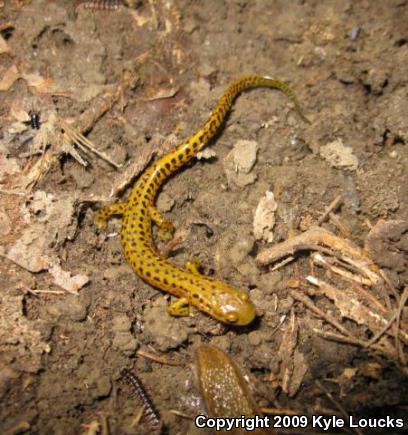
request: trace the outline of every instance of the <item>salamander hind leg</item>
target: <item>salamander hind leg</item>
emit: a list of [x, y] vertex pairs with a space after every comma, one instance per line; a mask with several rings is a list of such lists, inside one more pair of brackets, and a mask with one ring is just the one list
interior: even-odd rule
[[167, 310], [168, 314], [172, 316], [179, 317], [185, 317], [191, 315], [193, 311], [192, 307], [189, 302], [190, 301], [186, 298], [180, 298], [173, 302], [168, 305]]
[[94, 221], [97, 227], [101, 229], [106, 229], [107, 223], [111, 216], [116, 215], [120, 215], [124, 214], [126, 210], [127, 202], [118, 202], [120, 203], [115, 203], [104, 207], [99, 210], [98, 211], [95, 216]]
[[152, 220], [159, 228], [158, 235], [161, 241], [165, 242], [170, 241], [172, 237], [175, 230], [174, 225], [159, 212], [156, 207], [150, 205], [149, 210], [150, 216]]

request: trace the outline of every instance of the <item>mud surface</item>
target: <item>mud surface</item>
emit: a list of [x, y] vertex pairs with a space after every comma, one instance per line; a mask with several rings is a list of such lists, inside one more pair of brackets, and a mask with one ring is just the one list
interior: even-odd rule
[[[316, 334], [329, 326], [290, 295], [288, 281], [311, 274], [307, 254], [276, 270], [257, 268], [254, 257], [267, 243], [254, 239], [254, 213], [266, 191], [273, 192], [277, 204], [272, 244], [314, 226], [332, 201], [340, 194], [344, 200], [336, 215], [354, 243], [367, 248], [378, 265], [386, 271], [397, 297], [407, 285], [408, 105], [408, 3], [404, 1], [217, 1], [140, 1], [112, 10], [78, 8], [69, 0], [5, 1], [0, 8], [0, 32], [7, 47], [0, 50], [1, 237], [2, 241], [0, 311], [0, 432], [10, 434], [149, 433], [148, 422], [132, 427], [140, 403], [119, 375], [125, 366], [138, 374], [163, 417], [164, 434], [198, 433], [191, 421], [173, 412], [193, 417], [202, 411], [193, 371], [195, 348], [208, 342], [226, 351], [249, 372], [258, 403], [263, 407], [291, 410], [304, 415], [340, 413], [315, 381], [321, 381], [348, 413], [356, 417], [405, 416], [408, 400], [405, 361], [357, 346], [329, 341]], [[121, 190], [126, 168], [139, 164], [135, 177], [145, 165], [196, 131], [206, 119], [225, 87], [234, 79], [250, 72], [288, 80], [312, 124], [304, 124], [283, 94], [267, 89], [252, 90], [239, 97], [223, 128], [211, 146], [213, 152], [182, 169], [163, 186], [158, 206], [178, 228], [185, 229], [184, 242], [171, 253], [171, 261], [179, 265], [197, 255], [205, 272], [249, 291], [259, 315], [254, 323], [242, 329], [228, 327], [199, 312], [188, 318], [171, 318], [166, 311], [168, 296], [142, 282], [124, 261], [118, 235], [121, 220], [112, 218], [107, 231], [98, 231], [93, 223], [94, 211], [112, 200], [111, 189]], [[110, 106], [82, 132], [99, 149], [122, 168], [118, 169], [94, 154], [74, 147], [89, 166], [83, 166], [54, 138], [65, 130], [52, 119], [71, 119], [78, 129], [80, 116], [95, 105], [98, 98], [117, 89], [126, 76], [133, 84], [122, 88]], [[293, 318], [298, 324], [291, 385], [285, 387], [282, 375], [283, 347]], [[49, 165], [31, 178], [36, 162], [48, 151]], [[323, 303], [319, 306], [357, 333], [357, 328]], [[367, 240], [368, 231], [380, 220], [395, 222], [380, 228]], [[248, 150], [241, 172], [237, 162], [243, 152], [242, 139]], [[40, 129], [32, 128], [30, 116], [39, 112]], [[332, 221], [322, 225], [336, 233]], [[49, 125], [53, 131], [40, 139]], [[375, 433], [397, 433], [392, 428]], [[156, 355], [156, 362], [141, 355]], [[116, 198], [126, 198], [128, 188]]]

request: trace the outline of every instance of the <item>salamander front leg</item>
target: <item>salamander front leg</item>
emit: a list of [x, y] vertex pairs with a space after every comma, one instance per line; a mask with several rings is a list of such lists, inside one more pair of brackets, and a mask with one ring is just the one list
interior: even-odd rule
[[191, 260], [185, 262], [184, 267], [185, 269], [191, 273], [198, 275], [200, 275], [200, 273], [199, 269], [201, 265], [201, 263], [198, 257], [194, 256]]
[[126, 210], [127, 202], [118, 202], [120, 203], [115, 203], [104, 207], [99, 210], [98, 211], [95, 216], [94, 221], [97, 227], [101, 229], [106, 229], [108, 221], [112, 215], [123, 215]]
[[159, 212], [156, 207], [150, 205], [149, 210], [150, 216], [152, 220], [159, 228], [158, 232], [158, 236], [161, 241], [165, 242], [170, 241], [172, 237], [175, 230], [174, 225]]
[[186, 298], [180, 298], [173, 302], [168, 305], [167, 310], [168, 314], [172, 316], [179, 317], [183, 317], [191, 315], [193, 311], [192, 307], [189, 302], [190, 301]]

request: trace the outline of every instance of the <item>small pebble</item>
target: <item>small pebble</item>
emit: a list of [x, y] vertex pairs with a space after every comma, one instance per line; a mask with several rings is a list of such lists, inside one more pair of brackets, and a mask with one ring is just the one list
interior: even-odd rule
[[350, 35], [350, 37], [352, 41], [355, 41], [358, 37], [360, 33], [361, 29], [360, 27], [355, 27], [351, 30]]
[[157, 207], [159, 211], [165, 213], [171, 211], [175, 203], [174, 199], [168, 194], [166, 192], [162, 192], [159, 196], [156, 203]]

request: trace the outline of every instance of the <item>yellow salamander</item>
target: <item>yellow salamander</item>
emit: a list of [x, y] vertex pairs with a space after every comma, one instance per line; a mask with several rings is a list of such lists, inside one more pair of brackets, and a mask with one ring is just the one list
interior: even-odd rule
[[268, 87], [280, 90], [292, 100], [298, 113], [306, 121], [296, 96], [285, 82], [267, 77], [249, 75], [234, 81], [225, 91], [211, 115], [202, 128], [185, 142], [176, 147], [176, 149], [150, 165], [142, 174], [134, 186], [127, 201], [110, 205], [101, 209], [96, 216], [96, 224], [102, 228], [106, 227], [108, 218], [113, 215], [122, 215], [121, 241], [125, 257], [137, 275], [150, 284], [180, 298], [168, 307], [171, 315], [188, 315], [190, 305], [225, 323], [237, 325], [247, 325], [255, 318], [255, 309], [246, 292], [235, 288], [221, 281], [200, 274], [196, 263], [189, 261], [184, 269], [169, 263], [155, 248], [152, 238], [152, 222], [159, 226], [162, 234], [172, 235], [174, 228], [172, 223], [159, 213], [153, 203], [161, 186], [168, 177], [192, 159], [210, 140], [222, 124], [236, 96], [244, 90], [257, 87]]

